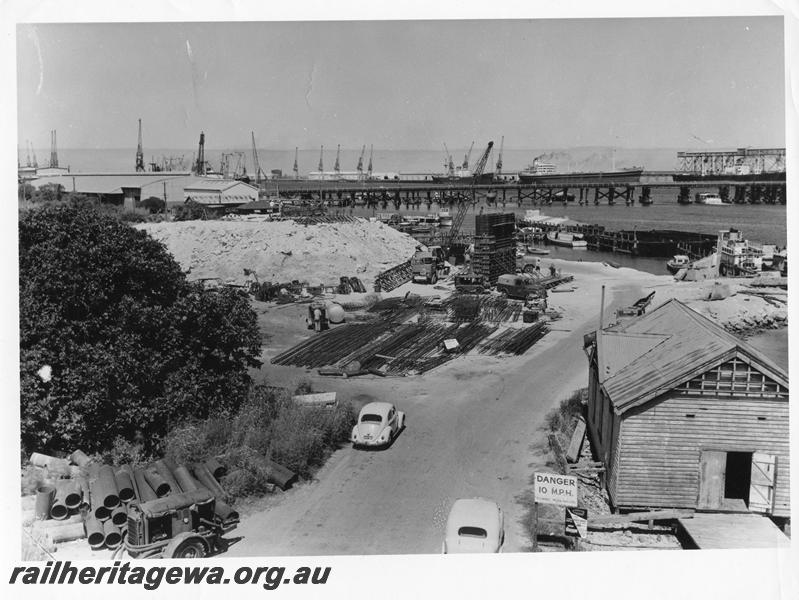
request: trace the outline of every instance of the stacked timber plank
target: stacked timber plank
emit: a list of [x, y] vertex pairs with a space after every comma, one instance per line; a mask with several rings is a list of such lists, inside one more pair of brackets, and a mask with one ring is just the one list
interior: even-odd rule
[[549, 331], [542, 322], [538, 322], [530, 325], [530, 326], [518, 329], [507, 329], [498, 335], [484, 341], [479, 348], [479, 353], [492, 355], [505, 354], [512, 354], [519, 355], [523, 354]]

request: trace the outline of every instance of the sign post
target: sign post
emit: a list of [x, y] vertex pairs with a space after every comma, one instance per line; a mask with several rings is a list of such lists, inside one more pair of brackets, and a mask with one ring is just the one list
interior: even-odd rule
[[578, 501], [578, 481], [576, 476], [564, 475], [553, 473], [543, 473], [535, 472], [534, 476], [533, 539], [533, 551], [537, 551], [538, 547], [537, 539], [538, 531], [538, 503], [577, 508]]

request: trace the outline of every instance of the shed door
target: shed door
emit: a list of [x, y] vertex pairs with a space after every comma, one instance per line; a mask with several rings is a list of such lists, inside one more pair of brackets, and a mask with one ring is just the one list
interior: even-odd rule
[[751, 478], [749, 501], [749, 509], [754, 512], [771, 513], [774, 501], [774, 495], [776, 468], [776, 456], [755, 452], [752, 457]]
[[700, 471], [699, 494], [698, 508], [703, 509], [721, 509], [723, 500], [725, 487], [725, 476], [727, 455], [725, 451], [706, 450], [701, 452], [700, 461]]

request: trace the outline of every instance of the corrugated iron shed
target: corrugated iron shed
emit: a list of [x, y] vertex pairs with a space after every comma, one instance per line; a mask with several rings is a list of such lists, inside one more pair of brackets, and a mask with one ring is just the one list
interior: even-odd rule
[[[599, 356], [603, 357], [601, 368], [611, 374], [604, 377], [602, 385], [618, 414], [645, 403], [662, 393], [737, 355], [755, 360], [765, 372], [783, 386], [788, 387], [787, 374], [770, 359], [677, 300], [670, 300], [649, 313], [601, 332], [598, 336]], [[603, 345], [617, 352], [602, 352]], [[623, 365], [623, 358], [634, 358], [627, 365]], [[626, 342], [630, 347], [624, 348]]]

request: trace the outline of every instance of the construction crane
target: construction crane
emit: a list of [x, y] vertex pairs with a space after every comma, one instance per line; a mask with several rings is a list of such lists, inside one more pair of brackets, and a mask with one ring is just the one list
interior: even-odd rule
[[464, 170], [469, 169], [469, 164], [474, 145], [474, 141], [472, 141], [470, 148], [467, 154], [465, 155], [464, 160], [462, 167]]
[[476, 185], [485, 169], [490, 154], [493, 147], [493, 141], [489, 141], [486, 149], [476, 164], [472, 174], [471, 202], [466, 198], [461, 197], [453, 223], [445, 240], [444, 247], [448, 249], [451, 247], [462, 225], [471, 204], [474, 202], [476, 193], [474, 186]]
[[252, 150], [253, 168], [255, 172], [256, 186], [260, 187], [263, 172], [260, 165], [257, 153], [257, 149], [255, 140], [254, 136], [254, 132], [251, 132]]
[[321, 177], [321, 175], [323, 171], [323, 153], [324, 147], [322, 144], [320, 151], [320, 156], [318, 166], [318, 170]]
[[204, 154], [204, 149], [205, 139], [204, 132], [201, 132], [199, 140], [198, 151], [194, 170], [196, 175], [200, 176], [204, 176], [206, 173], [206, 166]]
[[293, 167], [294, 177], [295, 179], [299, 179], [298, 168], [298, 147], [295, 147], [295, 154]]
[[32, 165], [34, 168], [38, 168], [38, 164], [35, 152], [35, 150], [32, 145], [33, 144], [29, 141], [28, 140], [29, 147], [30, 145], [30, 150], [32, 158]]
[[356, 169], [358, 173], [358, 179], [362, 179], [363, 173], [363, 160], [365, 152], [365, 145], [363, 145], [361, 154], [360, 154]]
[[504, 136], [502, 135], [500, 148], [498, 158], [496, 164], [494, 178], [499, 179], [502, 173], [503, 159]]
[[145, 171], [143, 152], [142, 135], [141, 120], [139, 117], [138, 122], [138, 142], [136, 156], [135, 168], [136, 172], [141, 172]]
[[372, 177], [373, 165], [373, 145], [370, 145], [370, 155], [367, 170], [367, 178], [371, 179]]
[[50, 164], [49, 164], [50, 168], [57, 168], [58, 164], [56, 130], [51, 130], [51, 141]]
[[335, 162], [334, 167], [334, 172], [339, 175], [340, 169], [340, 145], [341, 144], [337, 145], [337, 150]]

